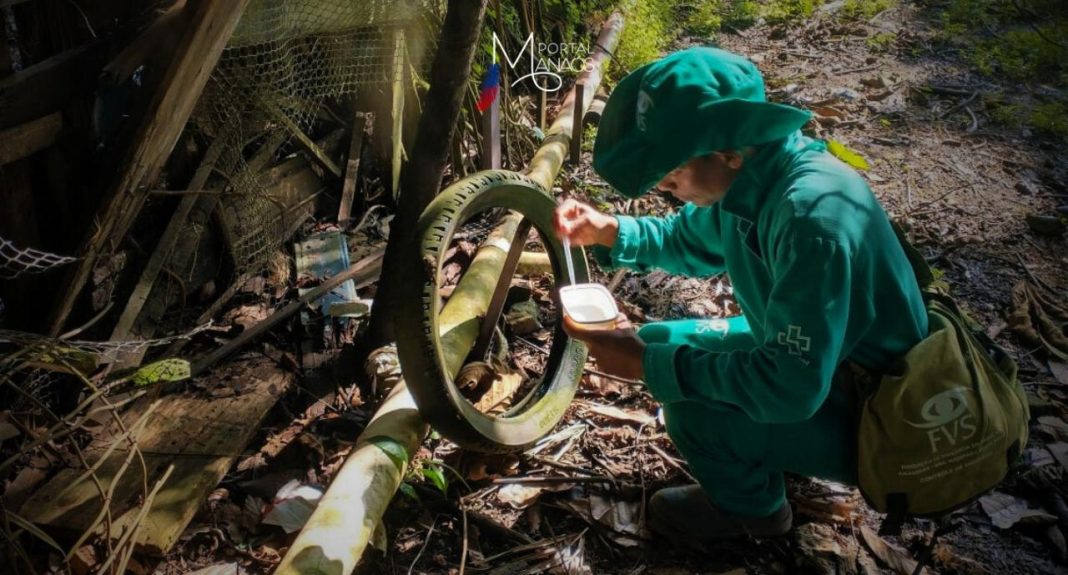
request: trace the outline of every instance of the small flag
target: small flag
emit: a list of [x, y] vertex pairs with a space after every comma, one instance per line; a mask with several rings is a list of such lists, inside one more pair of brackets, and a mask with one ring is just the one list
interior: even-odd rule
[[494, 62], [489, 68], [480, 86], [480, 96], [476, 106], [479, 112], [483, 112], [490, 107], [495, 100], [499, 91], [500, 73], [500, 68], [498, 63]]

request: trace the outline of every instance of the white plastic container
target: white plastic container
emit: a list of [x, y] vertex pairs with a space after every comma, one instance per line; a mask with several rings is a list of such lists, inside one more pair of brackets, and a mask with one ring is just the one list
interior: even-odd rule
[[580, 326], [586, 329], [604, 329], [614, 327], [619, 312], [614, 299], [608, 289], [601, 284], [593, 283], [584, 283], [560, 287], [560, 302], [564, 313]]

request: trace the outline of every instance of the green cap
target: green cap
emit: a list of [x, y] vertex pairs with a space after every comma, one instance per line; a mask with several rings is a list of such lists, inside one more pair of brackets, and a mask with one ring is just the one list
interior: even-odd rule
[[809, 121], [811, 113], [793, 107], [767, 102], [762, 77], [754, 64], [741, 56], [715, 48], [699, 47], [676, 52], [639, 68], [624, 78], [613, 91], [602, 114], [594, 147], [593, 165], [598, 174], [625, 196], [635, 198], [649, 191], [667, 174], [692, 158], [727, 149], [738, 150], [787, 137]]

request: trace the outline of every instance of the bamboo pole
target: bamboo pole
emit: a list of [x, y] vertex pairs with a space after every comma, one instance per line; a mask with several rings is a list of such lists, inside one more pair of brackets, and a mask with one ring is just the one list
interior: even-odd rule
[[[279, 565], [275, 575], [289, 575], [310, 573], [345, 575], [353, 571], [403, 478], [408, 458], [417, 449], [428, 430], [402, 380], [394, 388], [371, 422], [358, 439], [357, 447], [339, 472], [308, 522]], [[510, 241], [505, 246], [503, 242], [486, 242], [475, 257], [479, 270], [468, 269], [438, 319], [452, 333], [447, 364], [454, 371], [474, 344], [479, 332], [479, 310], [487, 307], [508, 252]], [[536, 153], [527, 174], [546, 189], [550, 189], [568, 151], [575, 97], [573, 90], [566, 98], [546, 140]], [[578, 79], [585, 84], [587, 97], [583, 99], [582, 112], [588, 107], [601, 79], [601, 68], [618, 41], [623, 22], [618, 12], [608, 20], [597, 41], [603, 49], [591, 55], [587, 69]], [[514, 236], [520, 219], [514, 214], [506, 217], [494, 232], [503, 240]]]

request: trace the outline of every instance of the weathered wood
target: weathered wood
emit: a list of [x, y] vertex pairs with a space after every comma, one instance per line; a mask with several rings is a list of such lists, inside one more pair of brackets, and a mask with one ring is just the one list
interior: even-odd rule
[[401, 266], [411, 265], [401, 260], [405, 242], [411, 240], [415, 226], [421, 213], [438, 192], [448, 161], [450, 143], [459, 117], [477, 43], [482, 27], [487, 0], [450, 0], [430, 73], [430, 88], [425, 99], [425, 107], [420, 117], [418, 130], [408, 162], [404, 169], [403, 187], [396, 218], [392, 223], [377, 304], [373, 309], [370, 328], [372, 345], [379, 346], [391, 342], [393, 329], [390, 311], [397, 303], [392, 299], [397, 291], [394, 286], [401, 280]]
[[391, 188], [395, 202], [399, 201], [401, 172], [404, 158], [403, 137], [403, 130], [405, 99], [405, 80], [406, 72], [405, 41], [403, 28], [399, 28], [394, 31], [394, 44], [392, 70], [391, 141], [392, 145], [391, 164]]
[[170, 57], [180, 39], [181, 33], [188, 24], [192, 11], [185, 10], [186, 0], [176, 0], [102, 69], [101, 77], [114, 84], [122, 83], [133, 75], [138, 68], [157, 58]]
[[29, 156], [54, 144], [63, 126], [62, 115], [56, 112], [25, 124], [0, 132], [0, 166], [4, 165]]
[[572, 112], [572, 125], [570, 143], [569, 160], [571, 165], [579, 165], [581, 158], [581, 152], [583, 133], [583, 126], [584, 108], [578, 108], [583, 105], [585, 92], [585, 86], [581, 81], [574, 86], [575, 94], [574, 104], [575, 108]]
[[[183, 197], [171, 218], [151, 257], [143, 270], [139, 280], [111, 334], [111, 341], [122, 341], [127, 339], [133, 329], [135, 322], [149, 298], [160, 272], [166, 263], [185, 228], [188, 216], [199, 199], [196, 194], [189, 194]], [[189, 191], [198, 191], [203, 189], [226, 144], [224, 137], [214, 141], [205, 154], [188, 187]]]
[[[153, 485], [172, 464], [175, 470], [157, 495], [137, 534], [137, 544], [144, 551], [159, 554], [167, 552], [258, 430], [265, 415], [292, 382], [293, 376], [262, 357], [230, 364], [226, 371], [203, 383], [217, 390], [213, 397], [194, 391], [163, 398], [149, 417], [136, 442], [145, 459], [145, 473], [136, 461], [115, 479], [129, 452], [123, 443], [103, 460], [96, 474], [105, 489], [117, 481], [110, 509], [113, 519], [111, 538], [118, 538], [137, 516], [145, 485]], [[63, 470], [24, 504], [21, 511], [22, 516], [59, 534], [77, 536], [91, 526], [101, 509], [102, 500], [94, 482], [88, 478], [77, 480], [84, 472], [79, 467]], [[121, 434], [113, 426], [86, 450], [90, 461], [99, 463], [107, 449]], [[133, 424], [150, 405], [141, 401], [122, 416], [127, 425]]]
[[470, 354], [479, 361], [483, 360], [491, 342], [506, 301], [509, 289], [529, 233], [532, 224], [529, 220], [521, 219], [502, 266], [498, 280], [489, 300], [486, 311], [482, 318], [479, 335]]
[[317, 300], [330, 292], [335, 288], [350, 279], [357, 280], [379, 272], [381, 260], [384, 250], [378, 250], [355, 263], [343, 272], [332, 277], [315, 288], [266, 318], [221, 347], [194, 362], [190, 370], [194, 376], [203, 372], [219, 361], [266, 332], [281, 322], [297, 313], [309, 303]]
[[350, 142], [347, 158], [338, 217], [338, 225], [343, 229], [347, 228], [351, 215], [351, 211], [355, 196], [356, 180], [358, 174], [364, 139], [373, 128], [372, 117], [368, 114], [357, 112], [354, 117]]
[[228, 2], [202, 1], [198, 3], [174, 59], [150, 105], [125, 162], [122, 174], [104, 197], [97, 219], [99, 224], [87, 240], [81, 254], [82, 259], [68, 276], [65, 290], [55, 308], [49, 331], [54, 335], [60, 333], [99, 256], [120, 242], [137, 216], [150, 187], [158, 177], [166, 160], [177, 141], [227, 41], [249, 0], [232, 0]]
[[310, 154], [312, 158], [331, 174], [338, 178], [342, 177], [341, 169], [320, 146], [315, 143], [287, 114], [271, 102], [263, 101], [263, 106], [271, 112], [272, 116], [286, 128], [297, 141], [301, 148]]
[[[95, 84], [97, 71], [106, 54], [106, 42], [95, 42], [59, 54], [6, 77], [0, 78], [0, 130], [19, 125], [60, 110], [72, 99], [90, 92]], [[9, 48], [4, 44], [3, 49]]]

